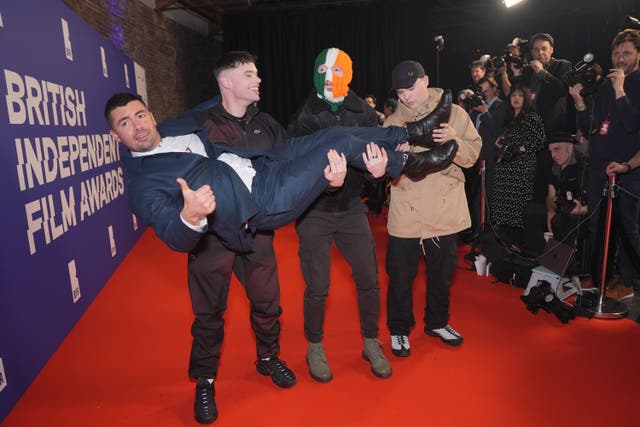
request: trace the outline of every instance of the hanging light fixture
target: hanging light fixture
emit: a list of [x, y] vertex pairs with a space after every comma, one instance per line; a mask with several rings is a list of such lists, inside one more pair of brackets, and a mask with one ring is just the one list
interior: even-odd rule
[[509, 8], [521, 2], [523, 0], [503, 0], [504, 5], [508, 8]]

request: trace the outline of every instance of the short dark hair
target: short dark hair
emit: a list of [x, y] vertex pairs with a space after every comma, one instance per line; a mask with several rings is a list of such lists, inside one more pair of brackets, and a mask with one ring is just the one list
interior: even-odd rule
[[469, 68], [470, 70], [476, 68], [481, 68], [486, 71], [486, 63], [481, 60], [475, 60], [470, 64]]
[[375, 96], [371, 94], [366, 94], [363, 99], [370, 98], [373, 100], [374, 104], [377, 102], [375, 101], [377, 101]]
[[552, 36], [550, 34], [546, 33], [537, 33], [530, 37], [529, 45], [532, 50], [533, 46], [533, 45], [536, 40], [541, 40], [549, 42], [549, 43], [553, 48], [554, 44], [554, 40]]
[[222, 71], [235, 68], [243, 64], [250, 63], [257, 64], [257, 56], [245, 51], [230, 51], [223, 54], [214, 64], [213, 73], [216, 79]]
[[481, 83], [485, 82], [489, 83], [491, 87], [496, 88], [498, 88], [498, 85], [496, 81], [493, 77], [484, 77], [480, 79], [479, 79], [477, 83], [478, 87]]
[[384, 107], [388, 107], [391, 108], [392, 112], [394, 112], [396, 111], [398, 102], [397, 99], [393, 98], [387, 98], [384, 102]]
[[612, 50], [619, 45], [627, 41], [632, 43], [637, 51], [640, 52], [640, 30], [630, 29], [625, 29], [617, 34], [614, 38], [611, 47]]
[[140, 96], [130, 93], [124, 92], [120, 92], [122, 93], [117, 93], [111, 96], [105, 104], [104, 115], [108, 125], [111, 127], [110, 115], [113, 110], [119, 107], [124, 107], [129, 103], [135, 101], [139, 101], [147, 108], [148, 108], [146, 104]]

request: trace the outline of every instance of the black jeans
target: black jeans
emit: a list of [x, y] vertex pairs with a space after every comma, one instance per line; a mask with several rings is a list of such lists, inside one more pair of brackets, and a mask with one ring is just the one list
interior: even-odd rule
[[322, 342], [326, 300], [328, 296], [330, 277], [331, 248], [333, 241], [352, 269], [352, 276], [356, 285], [360, 318], [360, 327], [362, 335], [367, 338], [376, 338], [378, 334], [378, 325], [380, 306], [378, 271], [374, 242], [365, 212], [327, 212], [311, 211], [297, 222], [296, 227], [300, 242], [299, 254], [302, 271], [306, 285], [304, 296], [304, 329], [309, 342]]
[[415, 324], [415, 319], [413, 313], [413, 297], [412, 288], [421, 256], [425, 257], [427, 272], [427, 281], [426, 304], [424, 317], [425, 329], [438, 329], [447, 325], [449, 318], [449, 294], [452, 275], [457, 265], [456, 242], [456, 234], [425, 239], [421, 242], [419, 238], [401, 238], [390, 236], [386, 259], [386, 267], [389, 278], [389, 284], [387, 296], [387, 304], [388, 326], [392, 335], [408, 335], [410, 330]]
[[278, 276], [273, 244], [273, 232], [255, 234], [252, 240], [253, 252], [247, 253], [238, 253], [228, 250], [213, 233], [206, 233], [197, 246], [188, 256], [188, 283], [192, 306], [195, 317], [191, 330], [193, 338], [189, 366], [189, 375], [194, 378], [202, 377], [214, 378], [217, 372], [224, 332], [224, 322], [223, 315], [226, 310], [231, 275], [233, 271], [244, 288], [250, 303], [250, 322], [256, 337], [258, 358], [270, 357], [279, 354], [280, 317], [281, 312]]

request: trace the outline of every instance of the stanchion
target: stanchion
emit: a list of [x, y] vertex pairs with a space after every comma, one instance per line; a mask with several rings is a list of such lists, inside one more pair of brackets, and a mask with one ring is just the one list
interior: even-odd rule
[[605, 296], [607, 266], [613, 204], [613, 198], [615, 197], [616, 183], [615, 173], [609, 176], [609, 181], [604, 190], [607, 196], [606, 216], [603, 240], [603, 249], [601, 263], [601, 267], [599, 296], [597, 304], [589, 307], [582, 306], [586, 311], [592, 314], [594, 318], [609, 319], [618, 319], [628, 316], [628, 310], [624, 304]]
[[438, 35], [434, 37], [434, 39], [436, 50], [436, 87], [440, 87], [440, 54], [444, 49], [444, 39], [443, 35]]

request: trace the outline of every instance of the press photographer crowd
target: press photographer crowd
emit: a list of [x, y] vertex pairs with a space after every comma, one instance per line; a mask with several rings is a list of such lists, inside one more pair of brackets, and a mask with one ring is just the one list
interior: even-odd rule
[[[640, 26], [637, 19], [629, 17], [630, 28], [623, 29], [613, 37], [610, 52], [588, 52], [573, 64], [569, 59], [554, 58], [554, 50], [561, 41], [546, 33], [537, 33], [526, 39], [517, 37], [498, 55], [484, 55], [470, 64], [471, 84], [458, 93], [457, 102], [469, 115], [482, 139], [482, 147], [479, 159], [474, 167], [465, 169], [467, 199], [472, 218], [472, 227], [459, 234], [459, 238], [472, 244], [473, 250], [467, 257], [472, 262], [480, 253], [491, 266], [491, 273], [499, 280], [526, 288], [534, 267], [551, 248], [549, 241], [573, 248], [573, 257], [561, 275], [578, 278], [581, 289], [602, 289], [608, 298], [615, 301], [629, 300], [640, 288], [640, 170]], [[607, 222], [607, 198], [610, 192], [613, 200], [611, 220]], [[606, 280], [601, 284], [603, 265], [606, 265]], [[607, 229], [611, 238], [605, 243], [604, 236]]]

